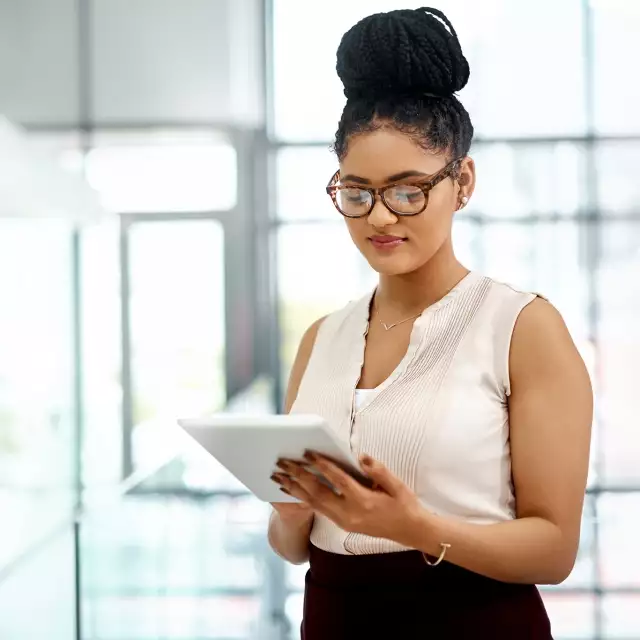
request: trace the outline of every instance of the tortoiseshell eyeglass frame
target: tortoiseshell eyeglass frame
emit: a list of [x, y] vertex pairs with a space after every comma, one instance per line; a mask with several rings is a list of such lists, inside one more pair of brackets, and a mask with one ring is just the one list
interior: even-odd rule
[[[352, 185], [339, 185], [340, 174], [339, 170], [333, 175], [326, 188], [327, 193], [331, 198], [335, 207], [340, 214], [347, 218], [360, 218], [368, 216], [374, 208], [378, 193], [382, 202], [390, 212], [397, 216], [409, 217], [421, 214], [426, 210], [429, 202], [429, 192], [438, 184], [449, 177], [457, 178], [459, 169], [464, 157], [460, 157], [452, 161], [432, 176], [420, 182], [410, 183], [402, 181], [377, 188], [370, 188]], [[385, 198], [385, 191], [401, 185], [408, 186], [414, 186], [420, 188], [424, 195], [424, 204], [420, 210], [409, 213], [396, 211], [388, 204]], [[343, 212], [338, 205], [337, 193], [340, 189], [357, 188], [370, 193], [371, 197], [371, 205], [366, 212], [356, 215], [350, 215]]]

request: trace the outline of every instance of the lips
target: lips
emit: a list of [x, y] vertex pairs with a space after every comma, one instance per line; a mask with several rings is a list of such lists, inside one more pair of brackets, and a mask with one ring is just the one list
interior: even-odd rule
[[369, 238], [369, 239], [373, 246], [379, 249], [391, 249], [399, 246], [404, 243], [406, 239], [395, 236], [385, 235], [383, 236], [373, 236]]

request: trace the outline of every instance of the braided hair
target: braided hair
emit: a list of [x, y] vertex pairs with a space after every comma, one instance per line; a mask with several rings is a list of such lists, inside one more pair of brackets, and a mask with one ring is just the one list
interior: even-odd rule
[[445, 152], [453, 158], [462, 157], [468, 153], [473, 136], [473, 127], [468, 113], [454, 94], [465, 86], [469, 78], [469, 67], [452, 24], [442, 12], [436, 9], [424, 7], [416, 10], [397, 10], [368, 16], [352, 27], [343, 37], [338, 49], [336, 70], [343, 84], [347, 100], [335, 138], [334, 150], [340, 160], [346, 155], [350, 137], [389, 126], [410, 136], [416, 144], [428, 150]]

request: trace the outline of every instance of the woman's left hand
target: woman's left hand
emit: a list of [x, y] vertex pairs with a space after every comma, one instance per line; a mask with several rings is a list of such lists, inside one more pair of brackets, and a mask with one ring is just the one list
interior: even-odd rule
[[[362, 469], [375, 484], [373, 489], [367, 488], [328, 459], [316, 453], [308, 452], [304, 457], [309, 461], [304, 465], [293, 461], [279, 460], [278, 465], [283, 472], [276, 474], [277, 481], [287, 492], [311, 506], [313, 510], [328, 518], [345, 531], [389, 539], [403, 544], [424, 510], [415, 493], [381, 463], [367, 456], [361, 458]], [[339, 496], [313, 473], [304, 468], [311, 466], [335, 487]]]

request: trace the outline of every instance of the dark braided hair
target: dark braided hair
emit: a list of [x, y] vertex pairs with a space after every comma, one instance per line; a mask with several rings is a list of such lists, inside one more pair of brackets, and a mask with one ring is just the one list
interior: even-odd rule
[[468, 154], [473, 135], [473, 127], [468, 113], [454, 94], [465, 86], [469, 78], [469, 65], [463, 54], [456, 32], [447, 17], [437, 9], [424, 7], [416, 10], [399, 10], [371, 15], [360, 21], [343, 36], [337, 52], [337, 72], [343, 84], [347, 100], [336, 135], [334, 149], [340, 160], [346, 154], [349, 140], [352, 136], [390, 126], [410, 136], [419, 145], [427, 150], [445, 152], [454, 159]]

